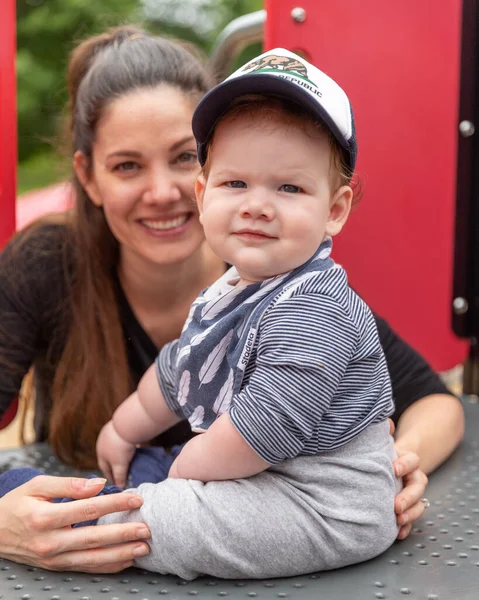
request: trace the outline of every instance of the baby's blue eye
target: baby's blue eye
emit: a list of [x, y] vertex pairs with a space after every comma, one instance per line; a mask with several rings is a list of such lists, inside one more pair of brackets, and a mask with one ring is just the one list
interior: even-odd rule
[[245, 182], [238, 180], [232, 180], [234, 181], [229, 181], [225, 183], [226, 186], [231, 188], [238, 189], [246, 188], [246, 186]]
[[299, 193], [301, 192], [301, 188], [297, 186], [289, 184], [285, 184], [280, 187], [280, 190], [285, 191], [283, 192], [294, 194]]

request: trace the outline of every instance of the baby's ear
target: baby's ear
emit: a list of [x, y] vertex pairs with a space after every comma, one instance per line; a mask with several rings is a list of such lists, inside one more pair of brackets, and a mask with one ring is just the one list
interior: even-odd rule
[[326, 234], [330, 236], [335, 236], [341, 231], [348, 218], [351, 207], [353, 196], [352, 188], [348, 186], [342, 186], [335, 193], [331, 202], [330, 208], [330, 212], [327, 224], [326, 225]]
[[195, 194], [199, 212], [201, 217], [203, 210], [203, 201], [204, 193], [206, 185], [206, 180], [205, 176], [201, 173], [196, 179], [195, 188]]

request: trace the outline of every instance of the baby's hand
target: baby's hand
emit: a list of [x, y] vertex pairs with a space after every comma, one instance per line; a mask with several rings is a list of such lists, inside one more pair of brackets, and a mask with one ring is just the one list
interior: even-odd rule
[[96, 448], [99, 466], [107, 478], [120, 487], [125, 487], [129, 465], [136, 451], [136, 445], [126, 441], [118, 434], [111, 419], [102, 429], [97, 440]]

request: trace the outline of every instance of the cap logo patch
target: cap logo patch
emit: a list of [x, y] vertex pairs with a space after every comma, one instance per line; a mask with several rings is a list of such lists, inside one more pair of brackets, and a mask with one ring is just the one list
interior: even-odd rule
[[306, 65], [294, 58], [280, 55], [269, 55], [261, 57], [257, 60], [252, 61], [243, 67], [242, 71], [248, 72], [267, 73], [272, 73], [289, 80], [306, 88], [320, 97], [322, 96], [315, 83], [308, 78], [308, 73]]

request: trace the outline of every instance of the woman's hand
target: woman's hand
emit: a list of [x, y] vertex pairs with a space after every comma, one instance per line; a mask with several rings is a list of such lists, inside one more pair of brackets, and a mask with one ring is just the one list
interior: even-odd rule
[[[0, 498], [0, 557], [16, 562], [57, 571], [79, 571], [93, 573], [114, 573], [131, 566], [135, 557], [149, 554], [149, 545], [143, 541], [151, 536], [145, 523], [131, 523], [71, 528], [72, 524], [92, 519], [111, 513], [139, 508], [142, 504], [142, 498], [133, 494], [121, 493], [90, 498], [101, 491], [105, 483], [104, 479], [89, 479], [54, 477], [40, 475]], [[51, 503], [52, 498], [69, 497], [78, 499], [74, 502], [62, 503]]]
[[[395, 497], [395, 510], [397, 517], [397, 522], [400, 527], [398, 535], [399, 540], [405, 539], [409, 535], [414, 521], [423, 515], [425, 508], [424, 504], [421, 500], [424, 496], [425, 491], [428, 481], [426, 474], [421, 470], [419, 456], [406, 448], [403, 448], [400, 443], [396, 442], [395, 447], [398, 458], [393, 463], [394, 470], [397, 477], [402, 477], [403, 481], [403, 490]], [[390, 433], [394, 434], [394, 424], [390, 420]]]

